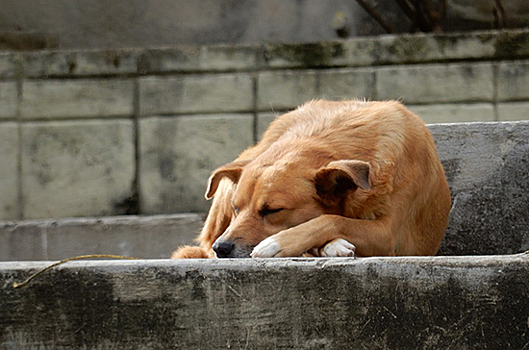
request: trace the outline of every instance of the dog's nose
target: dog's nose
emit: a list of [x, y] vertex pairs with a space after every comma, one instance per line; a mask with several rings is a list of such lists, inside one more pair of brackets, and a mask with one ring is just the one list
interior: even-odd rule
[[220, 258], [227, 258], [233, 250], [234, 249], [234, 245], [232, 242], [228, 241], [219, 241], [217, 240], [213, 245], [212, 247], [215, 252], [217, 257]]

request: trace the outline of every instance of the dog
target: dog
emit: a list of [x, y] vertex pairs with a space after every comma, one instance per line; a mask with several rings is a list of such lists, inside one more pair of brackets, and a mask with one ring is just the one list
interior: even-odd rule
[[431, 135], [422, 120], [398, 102], [340, 101], [313, 100], [274, 120], [258, 144], [242, 152], [236, 160], [215, 170], [209, 179], [206, 194], [207, 199], [215, 198], [198, 239], [200, 246], [183, 246], [173, 253], [172, 258], [247, 258], [315, 256], [319, 257], [436, 255], [447, 227], [451, 202], [448, 184]]

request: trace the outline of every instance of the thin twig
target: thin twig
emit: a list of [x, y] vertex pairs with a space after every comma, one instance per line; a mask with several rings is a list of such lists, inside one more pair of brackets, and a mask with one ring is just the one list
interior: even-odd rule
[[44, 268], [32, 275], [24, 281], [20, 283], [14, 282], [12, 286], [16, 289], [23, 288], [39, 275], [57, 266], [65, 263], [70, 261], [93, 258], [102, 258], [123, 259], [136, 260], [140, 258], [120, 256], [121, 255], [113, 255], [100, 254], [96, 255], [86, 255], [68, 258], [52, 264]]

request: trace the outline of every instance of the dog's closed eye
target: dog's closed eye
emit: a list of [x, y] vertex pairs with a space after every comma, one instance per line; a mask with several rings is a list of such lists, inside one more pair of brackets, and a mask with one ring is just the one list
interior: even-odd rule
[[259, 211], [259, 215], [262, 217], [280, 212], [284, 210], [284, 208], [279, 208], [273, 209], [266, 206]]

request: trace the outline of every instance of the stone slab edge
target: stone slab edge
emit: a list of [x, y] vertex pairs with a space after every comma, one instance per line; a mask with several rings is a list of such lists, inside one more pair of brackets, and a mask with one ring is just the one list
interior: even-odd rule
[[[440, 34], [388, 35], [373, 37], [298, 44], [260, 44], [193, 46], [177, 46], [170, 48], [104, 50], [48, 50], [39, 52], [2, 54], [2, 60], [6, 62], [16, 61], [21, 56], [20, 75], [26, 78], [92, 76], [122, 76], [180, 72], [209, 72], [250, 71], [266, 69], [304, 68], [325, 67], [352, 67], [465, 60], [519, 59], [529, 57], [529, 29]], [[10, 76], [1, 73], [0, 78]]]
[[178, 246], [192, 243], [197, 236], [204, 221], [205, 214], [195, 213], [185, 214], [157, 215], [153, 216], [129, 216], [78, 218], [14, 221], [0, 221], [0, 260], [59, 260], [70, 257], [91, 254], [108, 254], [129, 256], [143, 258], [164, 258], [169, 257], [172, 251]]
[[145, 216], [137, 216], [133, 215], [102, 217], [87, 217], [75, 218], [53, 219], [27, 220], [17, 221], [18, 220], [0, 221], [0, 230], [18, 228], [22, 229], [25, 227], [46, 227], [49, 229], [60, 226], [73, 226], [77, 227], [88, 226], [123, 226], [133, 225], [144, 226], [154, 226], [164, 224], [179, 222], [194, 221], [198, 219], [204, 220], [206, 214], [185, 213], [180, 214], [155, 215]]

